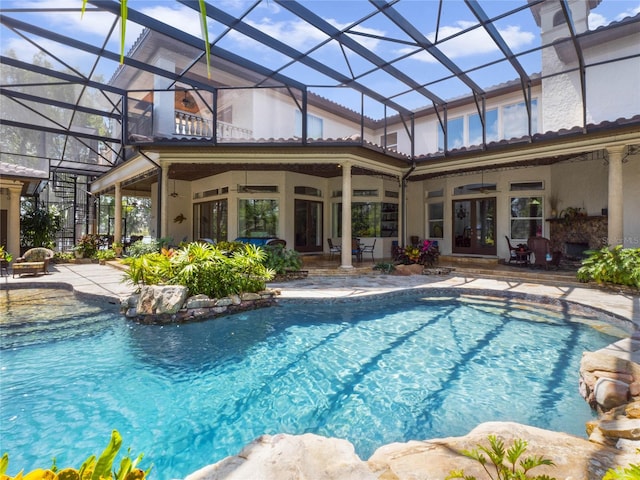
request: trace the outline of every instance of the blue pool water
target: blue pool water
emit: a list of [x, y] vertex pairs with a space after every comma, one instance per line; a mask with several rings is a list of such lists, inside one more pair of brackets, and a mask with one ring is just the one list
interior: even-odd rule
[[121, 431], [124, 449], [145, 453], [144, 466], [154, 465], [153, 479], [181, 478], [204, 466], [239, 452], [241, 447], [262, 434], [311, 432], [350, 440], [364, 460], [378, 447], [389, 442], [463, 435], [479, 423], [492, 420], [514, 421], [584, 436], [584, 424], [593, 414], [578, 393], [578, 371], [581, 352], [600, 348], [617, 339], [601, 331], [617, 334], [587, 313], [565, 320], [566, 308], [470, 295], [451, 297], [399, 296], [361, 303], [299, 305], [289, 304], [194, 324], [169, 326], [137, 325], [116, 314], [116, 307], [76, 302], [72, 295], [53, 290], [20, 300], [20, 291], [2, 292], [2, 324], [0, 430], [3, 452], [9, 452], [11, 473], [50, 465], [50, 459], [56, 456], [58, 466], [77, 466], [91, 454], [99, 454], [107, 444], [112, 428]]

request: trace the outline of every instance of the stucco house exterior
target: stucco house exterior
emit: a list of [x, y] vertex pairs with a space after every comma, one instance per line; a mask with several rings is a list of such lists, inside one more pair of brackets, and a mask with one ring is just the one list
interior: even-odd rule
[[[569, 28], [561, 2], [546, 2], [530, 7], [542, 37], [542, 72], [488, 88], [480, 100], [475, 95], [447, 100], [446, 111], [434, 105], [409, 113], [398, 110], [378, 119], [368, 116], [365, 106], [357, 112], [295, 84], [284, 87], [274, 79], [255, 86], [256, 73], [243, 66], [218, 60], [218, 76], [209, 81], [204, 74], [185, 83], [158, 75], [140, 75], [125, 64], [115, 73], [109, 84], [128, 90], [125, 121], [118, 127], [126, 149], [126, 160], [91, 182], [89, 189], [94, 196], [116, 195], [115, 237], [119, 239], [122, 214], [119, 199], [132, 192], [146, 191], [152, 200], [151, 234], [178, 242], [207, 237], [218, 241], [246, 237], [275, 236], [286, 240], [287, 246], [304, 253], [328, 253], [328, 237], [338, 244], [357, 236], [364, 244], [375, 244], [374, 259], [390, 258], [393, 245], [404, 245], [421, 238], [437, 241], [442, 254], [506, 259], [509, 255], [507, 240], [520, 244], [532, 236], [549, 237], [554, 249], [566, 254], [607, 245], [640, 246], [640, 58], [640, 33], [637, 16], [589, 31], [586, 17], [599, 1], [569, 1], [573, 23]], [[167, 71], [182, 71], [193, 56], [188, 45], [146, 29], [128, 56]], [[340, 263], [345, 268], [352, 266], [351, 250], [344, 247]], [[575, 215], [576, 228], [566, 228], [566, 217]], [[193, 88], [199, 82], [209, 88]]]

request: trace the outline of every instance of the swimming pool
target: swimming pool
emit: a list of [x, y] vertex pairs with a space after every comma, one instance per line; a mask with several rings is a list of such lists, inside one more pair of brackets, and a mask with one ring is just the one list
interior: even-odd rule
[[10, 471], [47, 466], [54, 455], [60, 467], [80, 464], [88, 455], [101, 453], [114, 427], [123, 435], [123, 447], [145, 455], [144, 467], [154, 463], [154, 479], [179, 478], [234, 453], [262, 433], [314, 433], [348, 439], [355, 445], [357, 453], [366, 460], [378, 446], [391, 442], [465, 434], [478, 423], [494, 420], [514, 421], [584, 436], [584, 424], [593, 414], [578, 393], [577, 374], [582, 351], [597, 349], [615, 340], [616, 330], [597, 320], [597, 315], [577, 312], [567, 322], [568, 305], [556, 306], [481, 295], [439, 292], [384, 297], [359, 303], [303, 304], [290, 303], [206, 322], [171, 326], [140, 325], [129, 322], [104, 304], [76, 302], [72, 295], [52, 290], [48, 292], [24, 312], [18, 307], [20, 290], [0, 293], [9, 298], [2, 327], [2, 382], [0, 416], [2, 449], [10, 455]]

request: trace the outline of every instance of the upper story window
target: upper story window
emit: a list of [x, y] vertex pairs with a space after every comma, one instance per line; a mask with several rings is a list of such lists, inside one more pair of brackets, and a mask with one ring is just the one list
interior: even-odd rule
[[314, 187], [304, 186], [295, 186], [294, 189], [294, 194], [322, 197], [322, 191]]
[[[502, 115], [503, 133], [502, 138], [507, 139], [516, 138], [528, 135], [528, 118], [526, 106], [524, 102], [505, 106], [502, 109]], [[537, 98], [531, 101], [531, 119], [533, 132], [537, 131], [538, 117]]]
[[[307, 114], [307, 138], [323, 138], [323, 119], [311, 114]], [[295, 135], [298, 137], [302, 137], [302, 112], [296, 109], [295, 114]]]
[[397, 136], [398, 138], [397, 132], [390, 133], [389, 134], [380, 136], [380, 145], [388, 149], [398, 150], [397, 149], [398, 143]]
[[[506, 139], [522, 137], [528, 135], [528, 116], [525, 102], [520, 102], [493, 109], [487, 110], [485, 114], [486, 138], [487, 143]], [[483, 144], [483, 131], [481, 119], [478, 113], [472, 113], [468, 115], [447, 120], [448, 136], [448, 150], [454, 149], [466, 146]], [[531, 112], [532, 132], [537, 132], [538, 118], [538, 103], [536, 98], [531, 101]], [[444, 151], [444, 133], [438, 125], [438, 151]], [[499, 130], [502, 124], [502, 131]]]
[[[448, 150], [459, 148], [464, 145], [464, 116], [447, 120], [448, 139], [447, 146]], [[438, 151], [444, 151], [444, 133], [442, 129], [438, 127]]]
[[[494, 109], [485, 111], [486, 137], [487, 143], [500, 140], [499, 139], [498, 109]], [[468, 122], [469, 138], [468, 145], [482, 145], [483, 141], [482, 124], [479, 114], [475, 113], [468, 117]]]

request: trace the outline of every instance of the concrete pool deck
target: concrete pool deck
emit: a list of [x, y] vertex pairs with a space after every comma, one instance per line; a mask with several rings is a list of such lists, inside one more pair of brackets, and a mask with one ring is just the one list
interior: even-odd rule
[[[269, 288], [280, 289], [282, 299], [344, 299], [421, 288], [445, 288], [516, 293], [522, 295], [538, 295], [546, 298], [572, 302], [604, 311], [631, 322], [640, 330], [640, 294], [627, 289], [613, 290], [578, 283], [573, 275], [555, 275], [510, 267], [476, 268], [472, 265], [458, 266], [451, 273], [444, 275], [413, 275], [409, 276], [385, 275], [373, 272], [371, 266], [364, 265], [344, 272], [338, 268], [309, 268], [307, 278], [289, 281], [268, 283]], [[104, 266], [93, 263], [72, 264], [52, 264], [48, 275], [26, 275], [15, 278], [11, 275], [0, 277], [0, 288], [71, 286], [77, 293], [106, 297], [115, 300], [125, 298], [135, 291], [132, 286], [123, 282], [123, 274], [117, 263], [113, 262]]]

